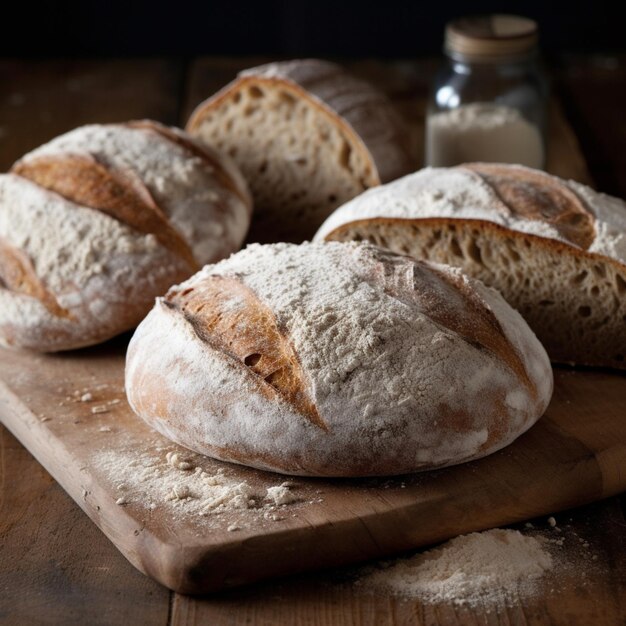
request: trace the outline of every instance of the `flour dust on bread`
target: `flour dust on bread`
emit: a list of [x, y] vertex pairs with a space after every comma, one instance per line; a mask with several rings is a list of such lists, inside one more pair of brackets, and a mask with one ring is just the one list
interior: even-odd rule
[[160, 299], [132, 337], [127, 354], [126, 389], [131, 408], [152, 427], [182, 445], [215, 458], [289, 474], [317, 476], [391, 475], [444, 466], [482, 457], [509, 444], [541, 417], [552, 395], [552, 373], [546, 352], [523, 320], [497, 293], [451, 267], [420, 262], [367, 244], [345, 243], [253, 245], [215, 265], [210, 265]]
[[308, 59], [269, 64], [243, 71], [232, 83], [198, 106], [187, 124], [187, 131], [228, 153], [238, 163], [251, 187], [255, 204], [255, 212], [250, 239], [257, 241], [299, 241], [310, 238], [327, 215], [335, 208], [366, 189], [408, 173], [412, 169], [406, 146], [406, 133], [389, 100], [370, 84], [352, 77], [336, 64], [315, 59]]
[[0, 175], [0, 342], [9, 346], [46, 351], [57, 351], [95, 344], [134, 327], [150, 309], [156, 296], [161, 295], [173, 284], [193, 274], [203, 264], [217, 261], [238, 249], [246, 235], [252, 204], [246, 184], [234, 163], [178, 130], [146, 120], [121, 124], [83, 126], [57, 138], [22, 157], [6, 175]]
[[317, 240], [368, 241], [413, 257], [454, 265], [500, 291], [508, 302], [522, 314], [544, 345], [553, 361], [586, 365], [626, 368], [626, 203], [573, 181], [566, 181], [536, 170], [523, 167], [497, 164], [472, 163], [452, 168], [426, 168], [392, 183], [366, 192], [340, 208], [328, 218], [316, 235]]

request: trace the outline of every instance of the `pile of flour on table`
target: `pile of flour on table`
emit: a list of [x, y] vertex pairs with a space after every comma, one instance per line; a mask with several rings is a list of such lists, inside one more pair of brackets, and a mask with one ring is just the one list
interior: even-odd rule
[[554, 548], [563, 544], [542, 536], [528, 536], [516, 530], [504, 529], [496, 529], [488, 531], [463, 535], [449, 541], [437, 548], [406, 559], [383, 564], [383, 568], [366, 573], [355, 583], [356, 587], [368, 592], [378, 591], [407, 598], [416, 598], [427, 603], [440, 603], [471, 606], [490, 604], [505, 604], [516, 597], [533, 595], [538, 591], [541, 579], [555, 567]]

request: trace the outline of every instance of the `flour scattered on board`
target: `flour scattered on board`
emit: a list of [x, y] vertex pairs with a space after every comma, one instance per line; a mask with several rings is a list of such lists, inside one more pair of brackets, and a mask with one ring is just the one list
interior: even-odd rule
[[290, 490], [294, 483], [284, 482], [280, 485], [267, 488], [266, 498], [273, 501], [277, 505], [283, 505], [290, 504], [299, 500], [298, 496]]
[[193, 469], [193, 465], [187, 461], [184, 460], [179, 453], [171, 451], [166, 454], [166, 460], [168, 464], [177, 469], [185, 471]]
[[[222, 514], [229, 514], [224, 521], [229, 532], [244, 528], [258, 518], [262, 520], [280, 521], [286, 519], [278, 513], [290, 505], [304, 500], [298, 495], [296, 482], [284, 481], [271, 487], [258, 487], [245, 480], [229, 476], [224, 468], [211, 470], [201, 467], [207, 465], [205, 458], [190, 452], [186, 453], [172, 447], [164, 448], [157, 445], [149, 451], [109, 449], [100, 451], [95, 460], [95, 466], [109, 475], [121, 494], [116, 503], [120, 505], [138, 505], [150, 512], [165, 510], [171, 519], [194, 519], [208, 525], [219, 525]], [[232, 514], [242, 514], [242, 519], [232, 520]]]

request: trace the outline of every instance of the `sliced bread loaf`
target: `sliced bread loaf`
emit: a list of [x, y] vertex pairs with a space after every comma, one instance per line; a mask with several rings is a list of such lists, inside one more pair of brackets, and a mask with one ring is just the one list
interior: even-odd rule
[[328, 214], [338, 206], [370, 187], [392, 180], [412, 170], [405, 142], [406, 134], [389, 100], [372, 86], [347, 74], [340, 66], [324, 61], [310, 59], [269, 64], [244, 71], [232, 83], [198, 106], [187, 124], [187, 131], [229, 154], [241, 168], [252, 189], [255, 208], [250, 240], [269, 241], [287, 240], [298, 241], [311, 237]]
[[510, 303], [520, 311], [545, 346], [553, 361], [626, 369], [626, 203], [573, 181], [565, 181], [539, 171], [519, 166], [474, 163], [452, 168], [428, 168], [363, 194], [340, 208], [327, 220], [316, 235], [317, 240], [365, 240], [414, 257], [452, 264], [500, 291]]

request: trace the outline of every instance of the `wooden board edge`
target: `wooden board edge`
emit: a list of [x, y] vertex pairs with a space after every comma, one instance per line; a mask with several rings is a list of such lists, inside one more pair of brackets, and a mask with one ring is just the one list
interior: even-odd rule
[[[197, 544], [184, 546], [173, 537], [163, 538], [150, 531], [125, 511], [116, 506], [110, 495], [100, 489], [86, 470], [76, 477], [64, 468], [76, 466], [71, 453], [64, 445], [61, 452], [53, 461], [44, 455], [47, 429], [10, 387], [0, 380], [0, 419], [19, 440], [31, 442], [28, 449], [134, 567], [172, 590], [187, 594], [204, 594], [298, 572], [324, 569], [388, 556], [439, 542], [459, 534], [520, 522], [531, 517], [551, 514], [606, 497], [624, 489], [625, 475], [612, 473], [610, 482], [605, 477], [605, 466], [620, 468], [626, 465], [626, 446], [608, 447], [599, 451], [590, 449], [570, 436], [578, 457], [571, 462], [580, 467], [587, 464], [582, 475], [590, 477], [582, 492], [580, 484], [552, 483], [546, 500], [539, 509], [520, 506], [524, 499], [524, 493], [511, 494], [512, 514], [507, 517], [500, 515], [482, 518], [482, 522], [469, 527], [462, 514], [472, 506], [471, 493], [460, 499], [457, 506], [461, 521], [457, 524], [441, 519], [434, 508], [432, 527], [426, 535], [420, 527], [419, 541], [409, 532], [414, 521], [424, 517], [423, 504], [411, 503], [389, 510], [320, 524], [312, 528], [279, 529], [267, 535], [233, 537], [231, 541], [218, 545]], [[262, 560], [264, 566], [249, 574], [249, 560]], [[389, 540], [383, 536], [389, 527], [398, 528], [397, 536]], [[115, 511], [116, 523], [112, 524], [108, 518], [107, 507]], [[539, 429], [551, 429], [551, 420], [545, 419]], [[568, 436], [558, 431], [558, 437]], [[106, 502], [111, 506], [99, 506]]]
[[[118, 505], [100, 488], [87, 471], [82, 472], [76, 477], [73, 472], [67, 472], [66, 468], [74, 466], [71, 453], [65, 446], [61, 445], [59, 454], [53, 458], [44, 454], [47, 445], [46, 432], [39, 420], [4, 381], [0, 380], [0, 422], [22, 443], [28, 441], [27, 450], [45, 469], [92, 521], [118, 549], [129, 562], [140, 571], [161, 581], [157, 572], [140, 558], [141, 544], [147, 544], [152, 549], [168, 553], [170, 546], [148, 531], [121, 508], [116, 508], [117, 518], [122, 522], [118, 532], [114, 532], [115, 526], [110, 524], [103, 507], [95, 502], [110, 502], [112, 508]], [[127, 545], [127, 537], [132, 537], [133, 541]]]

